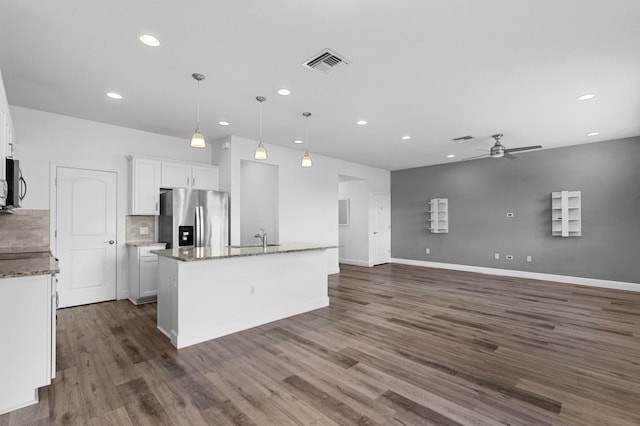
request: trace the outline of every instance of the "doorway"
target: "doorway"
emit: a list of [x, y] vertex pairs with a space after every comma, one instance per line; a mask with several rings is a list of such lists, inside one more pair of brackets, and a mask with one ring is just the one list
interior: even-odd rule
[[372, 266], [370, 259], [369, 239], [370, 217], [370, 192], [367, 180], [345, 175], [338, 175], [338, 223], [339, 243], [338, 254], [340, 263], [367, 267]]
[[117, 229], [117, 174], [113, 172], [64, 167], [55, 167], [55, 253], [59, 260], [60, 270], [58, 278], [59, 307], [68, 307], [116, 299], [117, 247], [116, 243]]
[[372, 194], [372, 230], [373, 266], [390, 262], [390, 194], [377, 194]]

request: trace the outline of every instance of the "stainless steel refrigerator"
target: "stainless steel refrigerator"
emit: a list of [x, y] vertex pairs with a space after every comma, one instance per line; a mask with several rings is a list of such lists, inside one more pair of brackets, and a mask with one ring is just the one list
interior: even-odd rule
[[221, 247], [229, 245], [229, 201], [228, 193], [224, 192], [205, 190], [173, 189], [162, 192], [160, 196], [159, 240], [167, 243], [168, 248], [185, 246], [208, 247]]

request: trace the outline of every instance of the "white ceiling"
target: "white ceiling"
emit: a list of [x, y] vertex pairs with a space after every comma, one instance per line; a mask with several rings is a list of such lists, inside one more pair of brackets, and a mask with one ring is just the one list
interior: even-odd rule
[[[258, 139], [256, 95], [264, 95], [264, 142], [301, 149], [291, 141], [304, 137], [303, 111], [310, 111], [310, 151], [392, 170], [448, 162], [479, 154], [475, 149], [491, 147], [490, 134], [503, 132], [505, 147], [541, 144], [548, 148], [640, 135], [640, 0], [414, 0], [295, 0], [197, 0], [183, 1], [155, 0], [63, 1], [5, 0], [0, 1], [0, 64], [11, 104], [175, 136], [187, 139], [195, 127], [195, 82], [190, 75], [196, 71], [208, 77], [201, 84], [201, 129], [210, 141], [228, 134]], [[302, 62], [327, 47], [347, 57], [352, 63], [327, 75], [301, 67]], [[157, 48], [144, 47], [136, 38], [141, 33], [155, 34], [163, 44]], [[450, 139], [468, 134], [476, 137], [476, 141], [458, 145]], [[115, 101], [103, 96], [108, 90], [123, 94], [124, 100]], [[575, 97], [585, 93], [596, 93], [594, 100], [579, 103]], [[282, 86], [294, 92], [286, 98], [275, 93]], [[366, 127], [354, 124], [360, 118], [370, 122]], [[232, 123], [227, 127], [218, 126], [220, 119]], [[600, 132], [600, 136], [587, 138], [587, 132]]]

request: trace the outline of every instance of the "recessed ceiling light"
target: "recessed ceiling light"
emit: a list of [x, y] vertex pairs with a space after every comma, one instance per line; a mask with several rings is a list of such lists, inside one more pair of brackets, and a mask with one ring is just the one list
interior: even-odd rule
[[222, 126], [229, 126], [230, 124], [229, 122], [225, 121], [219, 121], [218, 124]]
[[293, 143], [296, 144], [302, 144], [303, 142], [302, 140], [296, 139], [298, 140], [294, 140]]
[[447, 158], [454, 158], [455, 156], [455, 154], [451, 154], [447, 155]]
[[278, 90], [277, 93], [282, 96], [287, 96], [291, 94], [291, 92], [290, 90], [285, 88], [282, 88]]
[[157, 47], [160, 45], [160, 41], [154, 36], [149, 34], [143, 34], [139, 36], [139, 40], [144, 44], [151, 47]]
[[586, 136], [590, 137], [599, 135], [599, 132], [593, 132], [586, 134]]
[[403, 140], [407, 140], [411, 139], [411, 136], [405, 135], [407, 136], [402, 136], [401, 139]]
[[119, 94], [115, 92], [107, 92], [106, 95], [107, 96], [110, 98], [118, 100], [122, 99], [123, 97]]
[[595, 94], [585, 94], [578, 97], [577, 100], [582, 101], [589, 100], [595, 97]]
[[367, 121], [365, 120], [361, 120], [357, 121], [357, 124], [360, 125], [366, 125], [367, 123]]

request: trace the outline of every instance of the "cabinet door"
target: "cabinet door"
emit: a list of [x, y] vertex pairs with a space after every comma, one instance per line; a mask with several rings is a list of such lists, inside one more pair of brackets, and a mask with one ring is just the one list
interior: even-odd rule
[[169, 188], [186, 188], [190, 187], [191, 171], [191, 166], [186, 164], [162, 162], [162, 187]]
[[[5, 109], [7, 105], [0, 105], [0, 180], [6, 180], [6, 164], [5, 160], [6, 156], [6, 149], [7, 147], [10, 129], [9, 116], [8, 111]], [[2, 95], [1, 91], [0, 95]], [[0, 102], [2, 101], [0, 98]]]
[[157, 295], [158, 289], [158, 259], [156, 255], [150, 255], [148, 256], [144, 256], [139, 258], [140, 276], [140, 298]]
[[131, 214], [136, 215], [159, 215], [160, 178], [161, 169], [159, 161], [139, 158], [132, 158], [132, 208]]
[[218, 167], [214, 166], [192, 166], [192, 187], [195, 189], [216, 190], [217, 191], [219, 187], [218, 180], [219, 176]]

